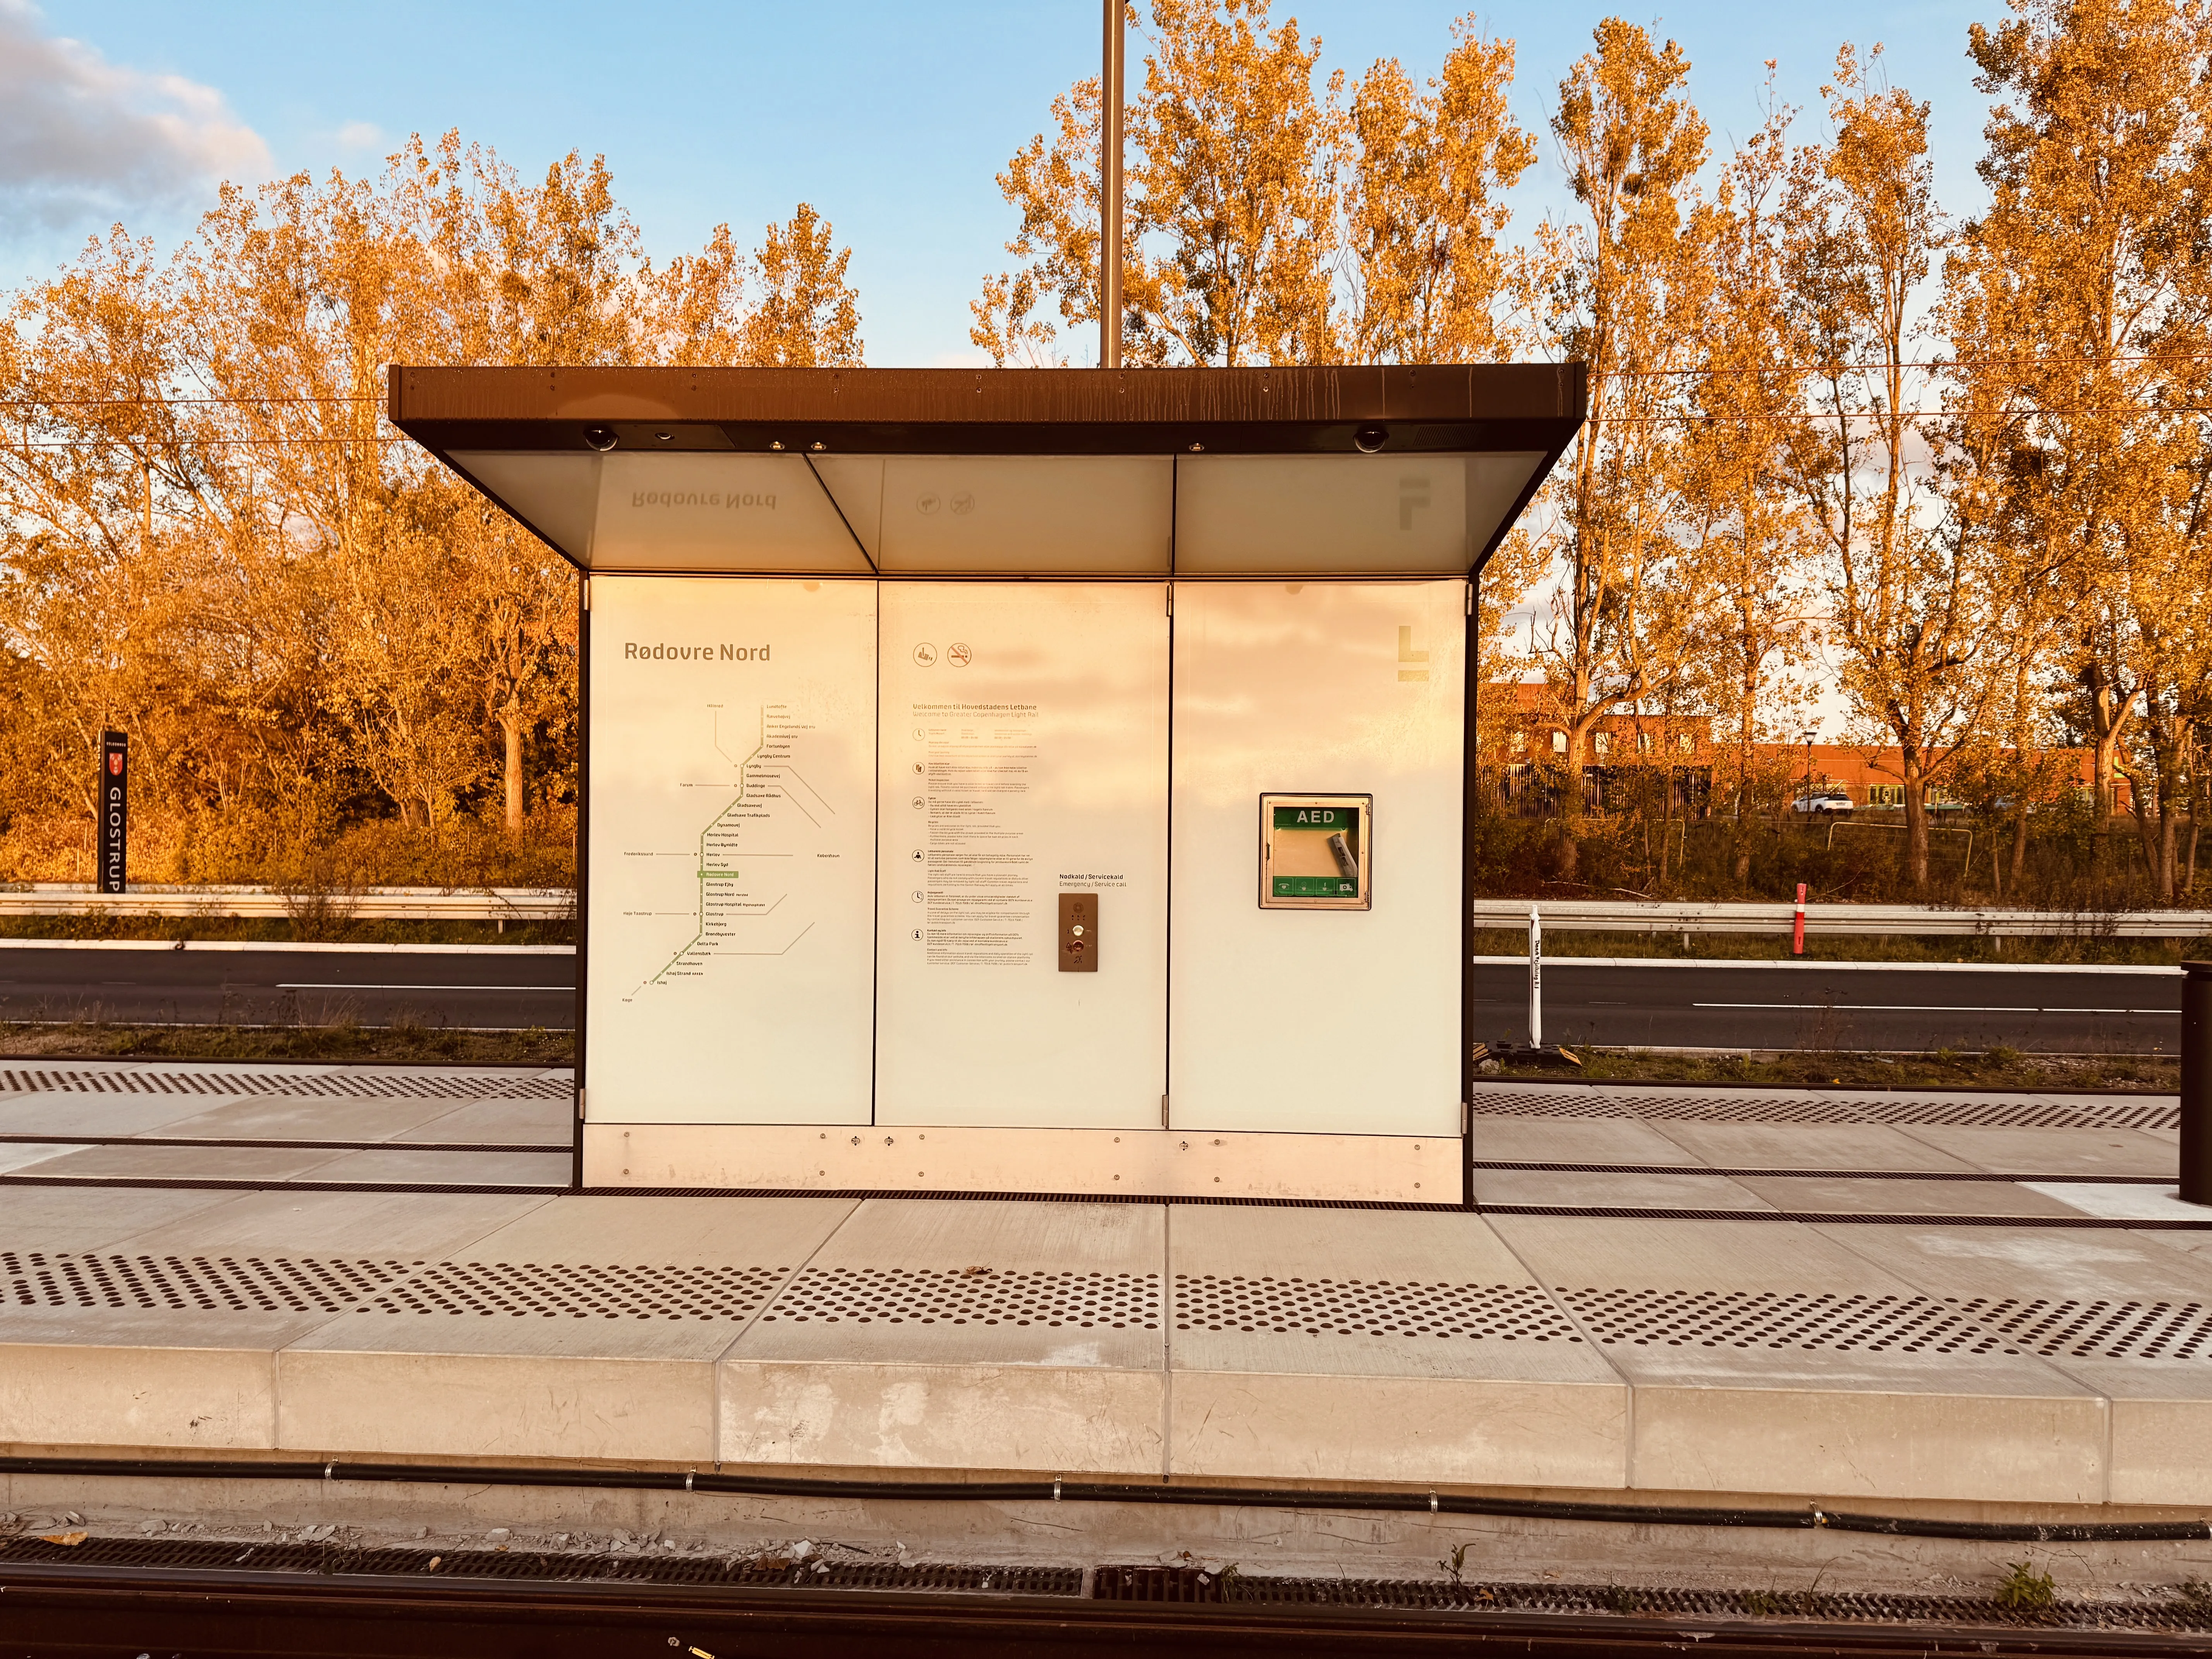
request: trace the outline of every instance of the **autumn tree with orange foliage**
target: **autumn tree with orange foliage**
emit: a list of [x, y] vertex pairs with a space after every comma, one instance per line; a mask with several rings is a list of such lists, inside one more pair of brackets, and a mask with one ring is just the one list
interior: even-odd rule
[[2206, 82], [2212, 17], [2193, 0], [2014, 0], [2008, 21], [1969, 30], [1979, 88], [1995, 97], [1980, 172], [1992, 191], [1989, 208], [1961, 238], [1951, 310], [1962, 391], [2002, 427], [2004, 480], [2014, 512], [2008, 580], [2049, 588], [2064, 619], [2058, 651], [2069, 712], [2094, 749], [2099, 805], [2109, 814], [2113, 779], [2126, 776], [2147, 861], [2161, 898], [2175, 893], [2177, 841], [2191, 787], [2196, 732], [2212, 714], [2201, 614], [2207, 573], [2202, 465], [2203, 414], [2189, 394], [2192, 356], [2205, 350], [2208, 255], [2203, 240], [2212, 102]]
[[[1534, 145], [1507, 109], [1514, 49], [1462, 19], [1438, 76], [1422, 90], [1395, 59], [1372, 64], [1346, 109], [1341, 74], [1319, 75], [1320, 40], [1302, 36], [1294, 20], [1273, 23], [1267, 0], [1155, 0], [1142, 80], [1127, 123], [1128, 216], [1123, 228], [1124, 360], [1133, 365], [1497, 361], [1512, 353], [1515, 258], [1502, 242], [1510, 216], [1501, 198], [1534, 161]], [[1099, 302], [1099, 89], [1096, 77], [1082, 80], [1052, 103], [1053, 134], [1034, 137], [997, 178], [1000, 191], [1022, 217], [1008, 248], [1022, 264], [985, 280], [969, 337], [1002, 368], [1065, 362], [1061, 334], [1097, 325]]]
[[1706, 156], [1707, 128], [1684, 92], [1690, 65], [1675, 43], [1656, 44], [1644, 28], [1609, 18], [1562, 83], [1552, 126], [1581, 216], [1544, 225], [1540, 234], [1541, 325], [1553, 354], [1589, 365], [1589, 415], [1552, 488], [1553, 618], [1535, 652], [1565, 738], [1563, 801], [1570, 829], [1561, 845], [1563, 872], [1573, 876], [1592, 736], [1604, 716], [1663, 693], [1670, 653], [1661, 646], [1665, 612], [1653, 601], [1673, 532], [1668, 463], [1677, 434], [1680, 372], [1691, 367], [1708, 270], [1705, 248], [1714, 230], [1694, 185]]
[[702, 252], [657, 265], [645, 257], [603, 163], [569, 155], [534, 183], [450, 134], [433, 148], [410, 141], [375, 179], [298, 175], [252, 192], [229, 186], [191, 244], [166, 264], [118, 232], [58, 278], [20, 291], [0, 341], [0, 401], [12, 418], [0, 455], [0, 623], [15, 745], [46, 754], [35, 775], [8, 774], [10, 858], [22, 873], [64, 873], [87, 813], [82, 796], [103, 726], [131, 732], [149, 866], [188, 878], [282, 872], [381, 799], [434, 845], [462, 803], [487, 790], [509, 836], [522, 836], [534, 805], [555, 809], [547, 857], [566, 868], [564, 775], [573, 771], [576, 585], [567, 563], [381, 422], [386, 363], [857, 362], [858, 307], [829, 224], [805, 204], [751, 255], [739, 255], [726, 226]]

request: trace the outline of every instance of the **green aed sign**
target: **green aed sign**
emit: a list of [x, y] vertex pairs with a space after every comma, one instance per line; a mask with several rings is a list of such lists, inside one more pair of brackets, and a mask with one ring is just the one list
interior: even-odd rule
[[1356, 836], [1359, 809], [1351, 806], [1291, 806], [1276, 805], [1273, 813], [1273, 826], [1277, 830], [1306, 829], [1344, 831]]
[[1363, 802], [1275, 799], [1268, 804], [1264, 896], [1267, 900], [1319, 902], [1332, 908], [1364, 908]]

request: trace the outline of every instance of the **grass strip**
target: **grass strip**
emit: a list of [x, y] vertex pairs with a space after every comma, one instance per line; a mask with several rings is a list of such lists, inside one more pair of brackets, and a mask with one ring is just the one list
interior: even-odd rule
[[1744, 1054], [1708, 1054], [1577, 1046], [1572, 1050], [1582, 1066], [1507, 1065], [1486, 1059], [1477, 1069], [1484, 1079], [1552, 1080], [1567, 1079], [1887, 1090], [1927, 1088], [2039, 1092], [2176, 1093], [2180, 1084], [2178, 1056], [2135, 1054], [2027, 1054], [2004, 1047], [1975, 1053], [1939, 1049], [1926, 1054], [1891, 1055], [1846, 1051], [1753, 1051]]
[[112, 1059], [564, 1066], [574, 1063], [574, 1033], [537, 1028], [511, 1031], [475, 1030], [409, 1024], [373, 1027], [348, 1023], [301, 1026], [136, 1025], [128, 1024], [0, 1022], [0, 1057], [14, 1060]]

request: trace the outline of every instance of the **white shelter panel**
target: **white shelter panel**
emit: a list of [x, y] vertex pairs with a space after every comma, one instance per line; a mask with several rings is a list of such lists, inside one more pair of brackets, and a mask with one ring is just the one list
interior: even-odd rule
[[876, 602], [872, 581], [601, 575], [592, 579], [586, 1079], [587, 1118], [602, 1122], [866, 1123], [870, 1112], [873, 946]]
[[[1466, 581], [1179, 582], [1176, 585], [1170, 1115], [1172, 1127], [1397, 1135], [1457, 1135], [1461, 1082], [1462, 744]], [[1362, 849], [1372, 907], [1364, 910], [1261, 908], [1261, 795], [1372, 797]]]
[[1176, 459], [1175, 562], [1179, 574], [1294, 574], [1373, 575], [1468, 572], [1544, 459], [1541, 453], [1414, 453], [1379, 455], [1185, 455]]
[[1169, 628], [1164, 583], [885, 582], [883, 586], [882, 752], [877, 1121], [881, 1124], [1158, 1128], [1165, 1070]]
[[587, 563], [594, 570], [793, 571], [869, 574], [872, 568], [820, 481], [799, 456], [726, 453], [647, 453], [623, 451], [597, 458], [599, 491]]
[[826, 455], [810, 459], [856, 538], [886, 574], [1031, 574], [1116, 575], [1168, 574], [1172, 533], [1175, 463], [1169, 456]]

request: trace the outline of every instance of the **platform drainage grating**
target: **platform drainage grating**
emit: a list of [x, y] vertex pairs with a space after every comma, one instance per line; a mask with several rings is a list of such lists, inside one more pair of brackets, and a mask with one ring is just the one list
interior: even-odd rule
[[2164, 1097], [2084, 1101], [1992, 1101], [1985, 1099], [1743, 1096], [1729, 1091], [1646, 1095], [1571, 1087], [1515, 1091], [1477, 1089], [1470, 1106], [1476, 1116], [1722, 1123], [1853, 1124], [1965, 1127], [2162, 1129], [2179, 1126], [2179, 1104]]
[[36, 1536], [0, 1540], [0, 1564], [67, 1565], [93, 1567], [369, 1575], [434, 1575], [440, 1578], [578, 1582], [606, 1581], [678, 1584], [1077, 1596], [1082, 1593], [1084, 1575], [1079, 1569], [1024, 1565], [836, 1561], [671, 1551], [647, 1543], [618, 1553], [480, 1548], [365, 1547], [340, 1541], [257, 1543], [250, 1540], [94, 1538], [75, 1546], [53, 1544]]
[[1161, 1286], [1158, 1274], [1008, 1270], [976, 1265], [957, 1269], [809, 1269], [780, 1296], [761, 1322], [997, 1326], [1155, 1330], [1161, 1325]]
[[573, 1083], [566, 1075], [514, 1077], [441, 1073], [290, 1074], [250, 1072], [232, 1073], [137, 1068], [90, 1071], [0, 1068], [0, 1093], [59, 1093], [229, 1097], [409, 1099], [568, 1099], [574, 1095]]
[[1154, 1603], [1292, 1605], [1447, 1611], [1495, 1611], [1656, 1618], [1682, 1618], [2057, 1628], [2200, 1630], [2212, 1627], [2212, 1601], [2177, 1591], [2146, 1590], [2127, 1599], [2093, 1601], [2063, 1600], [2042, 1611], [2016, 1612], [1990, 1598], [1773, 1589], [1733, 1590], [1583, 1583], [1289, 1577], [1182, 1567], [1130, 1566], [1097, 1568], [1092, 1594], [1100, 1600]]
[[1538, 1287], [1179, 1274], [1175, 1279], [1175, 1328], [1177, 1331], [1577, 1342], [1583, 1340], [1554, 1302]]

